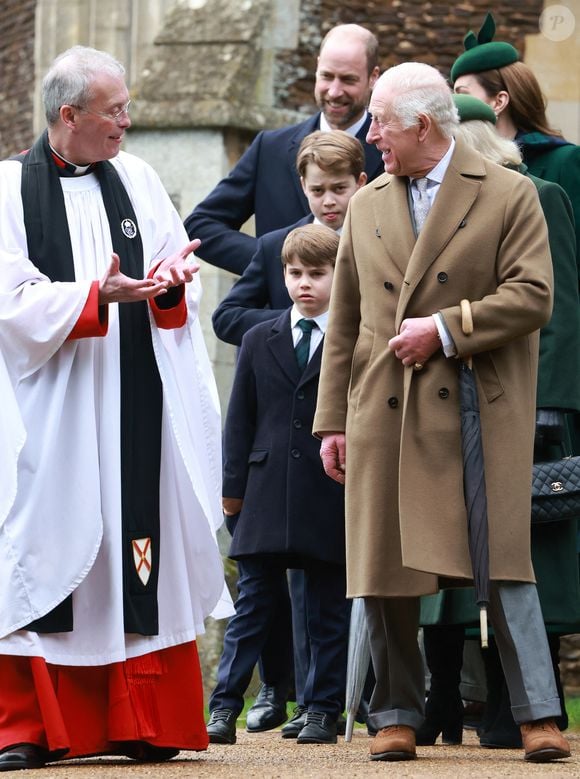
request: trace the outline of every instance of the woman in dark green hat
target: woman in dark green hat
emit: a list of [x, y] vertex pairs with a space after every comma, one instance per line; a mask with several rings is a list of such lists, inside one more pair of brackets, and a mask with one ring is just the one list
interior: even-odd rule
[[[563, 416], [562, 410], [580, 410], [580, 304], [576, 282], [576, 268], [574, 223], [569, 199], [560, 186], [529, 175], [521, 161], [520, 151], [514, 142], [500, 136], [495, 130], [496, 115], [490, 106], [471, 96], [460, 94], [454, 96], [461, 120], [459, 132], [466, 141], [493, 162], [516, 169], [530, 178], [536, 186], [547, 222], [554, 267], [554, 307], [552, 320], [541, 330], [537, 404], [538, 408], [535, 454], [536, 461], [560, 456], [544, 438], [554, 431], [543, 420], [554, 421]], [[459, 686], [462, 658], [464, 627], [478, 625], [478, 612], [471, 589], [446, 590], [422, 599], [422, 618], [427, 663], [432, 675], [430, 696], [427, 703], [425, 724], [418, 734], [417, 743], [433, 743], [440, 731], [448, 743], [460, 740], [462, 707]], [[554, 660], [557, 664], [558, 635], [580, 630], [580, 594], [575, 546], [576, 525], [576, 521], [556, 523], [548, 527], [534, 527], [532, 531], [532, 555], [544, 617], [547, 623]], [[503, 690], [503, 675], [498, 658], [495, 664], [488, 651], [487, 669], [490, 680], [489, 731], [480, 737], [483, 746], [517, 746], [521, 743], [519, 731], [511, 716], [507, 688]]]
[[559, 131], [551, 127], [546, 116], [546, 102], [537, 79], [531, 69], [520, 60], [517, 50], [507, 42], [493, 41], [495, 25], [492, 15], [488, 14], [477, 37], [471, 32], [464, 37], [465, 51], [458, 57], [451, 69], [450, 79], [457, 94], [469, 94], [482, 100], [491, 106], [497, 117], [496, 129], [502, 136], [516, 140], [522, 152], [523, 159], [530, 173], [542, 179], [560, 184], [570, 198], [575, 218], [578, 272], [580, 277], [580, 147], [566, 140]]

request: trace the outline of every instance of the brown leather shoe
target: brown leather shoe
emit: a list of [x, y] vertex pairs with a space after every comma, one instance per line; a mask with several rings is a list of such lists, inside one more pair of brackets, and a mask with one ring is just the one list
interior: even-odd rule
[[370, 746], [370, 760], [392, 761], [411, 760], [416, 758], [416, 742], [415, 731], [411, 727], [403, 725], [394, 725], [380, 729], [373, 739]]
[[555, 723], [554, 718], [523, 723], [520, 727], [525, 754], [525, 760], [539, 762], [543, 762], [570, 757], [571, 753], [569, 743], [562, 735]]

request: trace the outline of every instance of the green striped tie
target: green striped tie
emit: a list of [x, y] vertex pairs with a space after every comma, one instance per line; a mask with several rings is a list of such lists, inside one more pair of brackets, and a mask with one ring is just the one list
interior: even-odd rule
[[317, 326], [313, 320], [301, 319], [297, 322], [297, 326], [302, 330], [303, 335], [297, 343], [295, 347], [295, 352], [298, 365], [301, 372], [303, 372], [307, 364], [310, 351], [311, 335], [313, 328]]

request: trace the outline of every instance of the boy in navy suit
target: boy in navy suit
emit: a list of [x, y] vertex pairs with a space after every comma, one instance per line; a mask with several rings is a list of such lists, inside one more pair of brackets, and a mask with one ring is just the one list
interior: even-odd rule
[[[310, 658], [304, 693], [305, 718], [296, 739], [298, 743], [337, 743], [337, 719], [343, 710], [349, 613], [345, 595], [344, 496], [341, 486], [327, 479], [321, 465], [318, 443], [310, 433], [316, 403], [321, 354], [338, 241], [338, 234], [324, 226], [311, 224], [294, 229], [286, 238], [282, 251], [284, 278], [293, 306], [271, 321], [258, 324], [243, 337], [224, 431], [223, 513], [234, 519], [230, 558], [243, 561], [252, 594], [231, 619], [225, 632], [243, 636], [245, 652], [237, 652], [235, 674], [248, 684], [266, 637], [277, 600], [278, 583], [288, 567], [305, 570], [305, 600]], [[212, 743], [235, 743], [235, 722], [243, 707], [243, 692], [228, 685], [233, 657], [223, 652], [218, 673], [218, 683], [210, 699], [211, 718], [207, 728]]]

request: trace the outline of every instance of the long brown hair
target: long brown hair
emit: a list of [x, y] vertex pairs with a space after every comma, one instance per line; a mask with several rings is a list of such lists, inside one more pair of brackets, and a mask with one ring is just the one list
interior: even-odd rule
[[474, 73], [474, 77], [490, 98], [494, 97], [501, 91], [506, 91], [510, 98], [508, 109], [511, 119], [519, 130], [526, 132], [540, 132], [551, 136], [563, 137], [560, 131], [551, 127], [546, 116], [546, 101], [536, 77], [528, 66], [521, 62], [516, 62], [498, 69]]

